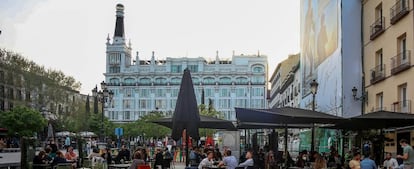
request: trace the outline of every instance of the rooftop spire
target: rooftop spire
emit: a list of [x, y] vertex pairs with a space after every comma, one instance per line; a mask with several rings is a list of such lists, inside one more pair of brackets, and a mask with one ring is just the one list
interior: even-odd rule
[[124, 20], [123, 22], [124, 14], [124, 6], [121, 4], [117, 4], [116, 7], [116, 19], [115, 32], [114, 37], [122, 37], [123, 39], [124, 35]]

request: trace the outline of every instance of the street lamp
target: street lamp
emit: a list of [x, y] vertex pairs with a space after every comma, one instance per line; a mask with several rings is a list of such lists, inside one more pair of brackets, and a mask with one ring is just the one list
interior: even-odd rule
[[96, 87], [92, 89], [92, 95], [97, 98], [98, 101], [102, 103], [102, 107], [101, 107], [102, 112], [101, 119], [101, 138], [100, 138], [103, 143], [104, 139], [104, 112], [105, 104], [108, 100], [109, 103], [112, 99], [114, 94], [113, 92], [108, 90], [107, 87], [106, 83], [103, 80], [100, 84], [101, 86], [101, 90], [98, 91], [97, 86], [94, 86]]
[[[317, 93], [318, 86], [319, 84], [315, 81], [317, 80], [313, 80], [310, 84], [312, 96], [312, 111], [315, 111], [315, 97]], [[315, 142], [314, 144], [315, 131], [315, 127], [314, 123], [312, 123], [311, 144], [311, 152], [315, 152], [314, 151]]]
[[354, 86], [352, 89], [352, 95], [354, 99], [354, 100], [359, 101], [360, 101], [364, 102], [366, 98], [366, 97], [365, 93], [361, 93], [363, 94], [359, 97], [357, 97], [357, 93], [358, 89]]

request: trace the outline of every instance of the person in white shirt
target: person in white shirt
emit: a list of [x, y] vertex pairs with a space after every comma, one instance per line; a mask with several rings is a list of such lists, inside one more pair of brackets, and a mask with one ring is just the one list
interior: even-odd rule
[[397, 160], [394, 158], [392, 158], [392, 153], [387, 153], [386, 156], [386, 158], [383, 164], [383, 165], [385, 168], [386, 169], [397, 169], [399, 166]]
[[254, 166], [253, 155], [251, 151], [248, 151], [246, 154], [246, 159], [248, 159], [244, 162], [238, 165], [240, 166], [237, 167], [244, 167], [245, 169], [249, 167], [253, 167]]
[[212, 151], [208, 151], [210, 152], [207, 152], [207, 158], [204, 158], [200, 163], [198, 167], [198, 169], [202, 169], [204, 168], [211, 167], [214, 163], [213, 159], [214, 153]]

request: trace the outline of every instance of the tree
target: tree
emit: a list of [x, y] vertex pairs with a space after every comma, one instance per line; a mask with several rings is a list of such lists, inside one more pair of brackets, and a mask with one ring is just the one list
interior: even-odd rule
[[172, 132], [169, 128], [150, 122], [152, 121], [160, 119], [165, 117], [162, 112], [154, 111], [155, 112], [151, 112], [146, 115], [142, 116], [141, 117], [140, 119], [134, 122], [125, 124], [122, 126], [124, 129], [124, 136], [128, 137], [131, 136], [133, 137], [138, 136], [142, 136], [145, 132], [145, 137], [148, 138], [154, 137], [155, 138], [162, 138]]
[[[200, 115], [204, 115], [205, 116], [219, 118], [221, 119], [222, 117], [221, 113], [215, 110], [212, 104], [211, 104], [207, 106], [203, 104], [202, 103], [199, 107]], [[199, 132], [200, 136], [212, 136], [216, 131], [217, 130], [211, 129], [200, 129]]]
[[47, 125], [46, 119], [42, 116], [40, 112], [26, 107], [16, 107], [11, 110], [2, 113], [0, 117], [0, 122], [2, 126], [8, 129], [8, 134], [11, 135], [18, 134], [21, 136], [25, 136], [30, 137], [34, 135], [34, 133], [38, 132], [43, 130]]

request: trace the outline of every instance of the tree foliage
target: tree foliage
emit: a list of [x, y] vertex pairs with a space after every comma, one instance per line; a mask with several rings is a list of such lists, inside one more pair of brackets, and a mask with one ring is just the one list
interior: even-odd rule
[[43, 130], [47, 125], [46, 119], [42, 116], [40, 112], [26, 107], [16, 107], [11, 110], [4, 112], [3, 111], [0, 115], [0, 122], [2, 126], [8, 129], [8, 134], [11, 135], [18, 134], [21, 136], [26, 136], [30, 137], [34, 135], [34, 133], [38, 132]]
[[[199, 107], [199, 111], [200, 115], [202, 115], [210, 117], [223, 118], [222, 114], [214, 109], [214, 107], [210, 104], [211, 105], [207, 105], [201, 104]], [[199, 132], [200, 136], [212, 136], [216, 131], [217, 130], [211, 129], [200, 129]]]
[[125, 124], [122, 126], [120, 126], [124, 128], [124, 135], [128, 137], [129, 136], [135, 137], [138, 136], [143, 136], [145, 132], [145, 137], [148, 138], [154, 137], [155, 138], [162, 138], [171, 133], [171, 131], [169, 128], [150, 122], [152, 121], [160, 119], [165, 117], [162, 112], [160, 112], [154, 111], [154, 112], [147, 113], [149, 114], [143, 116], [138, 120], [137, 121]]

